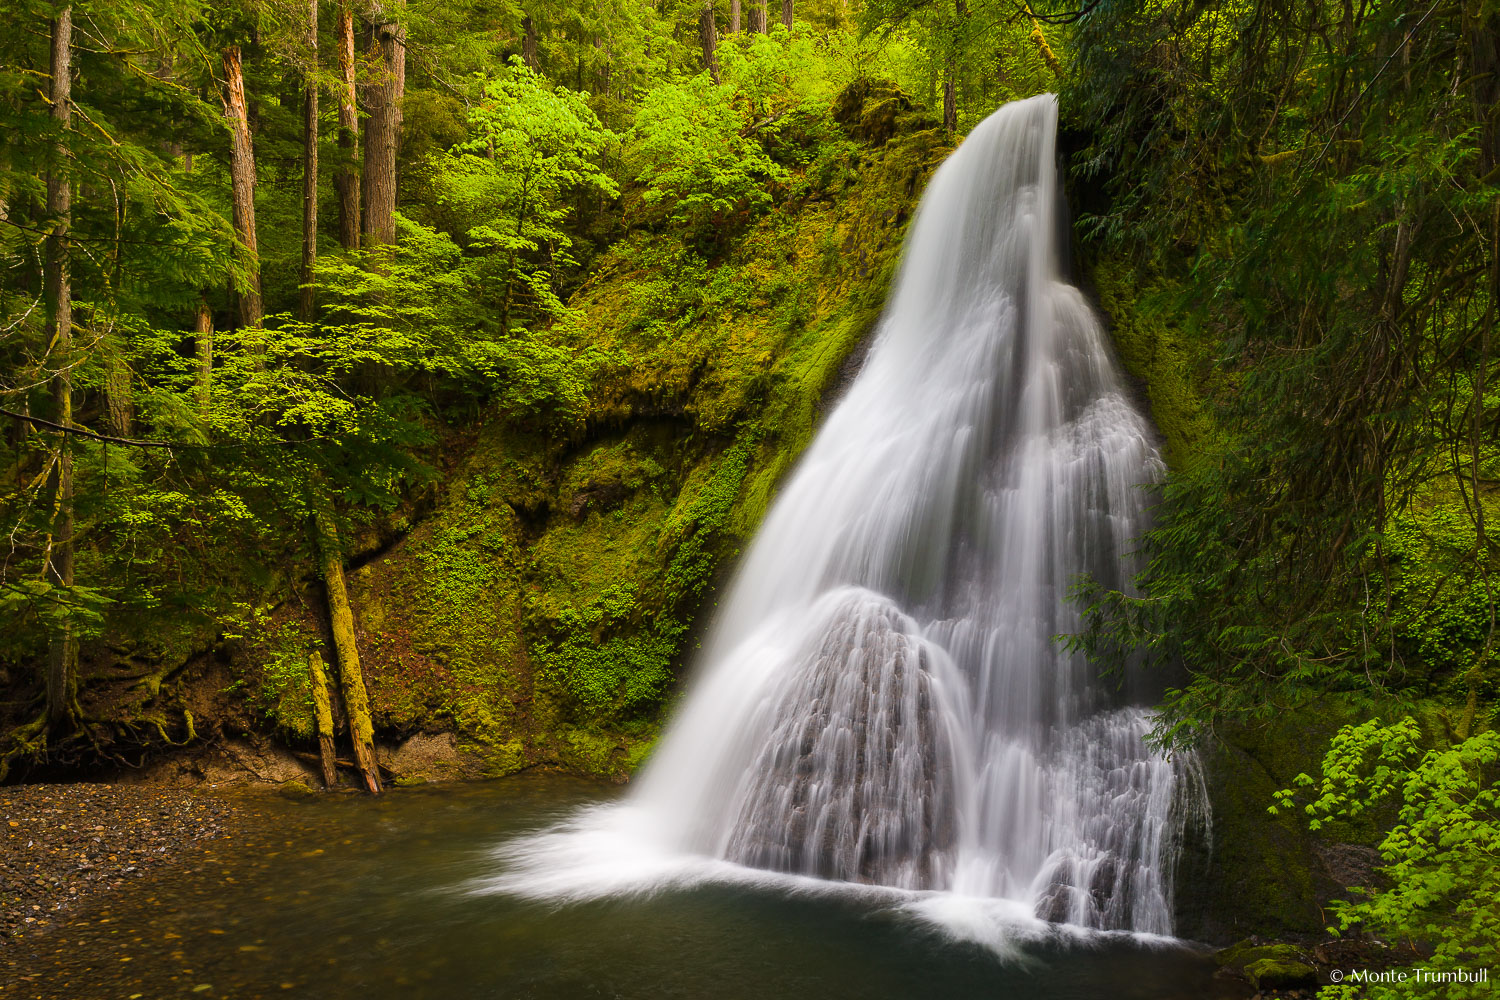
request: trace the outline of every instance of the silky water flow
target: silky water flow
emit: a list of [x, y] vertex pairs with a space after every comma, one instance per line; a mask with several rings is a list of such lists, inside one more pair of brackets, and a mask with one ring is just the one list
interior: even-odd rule
[[1147, 744], [1151, 716], [1054, 639], [1080, 625], [1067, 591], [1081, 574], [1128, 591], [1153, 484], [1163, 469], [1148, 423], [1125, 394], [1099, 322], [1077, 290], [1062, 279], [1055, 98], [1049, 95], [1007, 104], [978, 126], [934, 175], [912, 226], [900, 274], [864, 367], [801, 460], [747, 553], [699, 658], [698, 677], [630, 795], [552, 831], [502, 847], [505, 870], [484, 887], [539, 898], [582, 897], [775, 871], [797, 886], [889, 887], [944, 913], [943, 898], [993, 901], [1014, 919], [1170, 936], [1174, 861], [1187, 824], [1206, 821], [1201, 773], [1190, 754], [1168, 759]]

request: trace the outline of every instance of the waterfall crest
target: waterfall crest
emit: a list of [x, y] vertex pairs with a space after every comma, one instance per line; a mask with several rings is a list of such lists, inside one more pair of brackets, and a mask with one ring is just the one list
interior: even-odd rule
[[[786, 484], [744, 560], [698, 662], [700, 675], [621, 812], [657, 858], [698, 857], [800, 876], [1013, 901], [1044, 919], [1101, 929], [1171, 934], [1172, 862], [1184, 822], [1203, 798], [1191, 760], [1167, 761], [1145, 744], [1151, 721], [1053, 640], [1079, 626], [1066, 589], [1083, 572], [1111, 587], [1129, 588], [1133, 541], [1147, 525], [1148, 490], [1163, 469], [1148, 423], [1126, 396], [1099, 322], [1060, 268], [1055, 99], [1049, 95], [1009, 104], [978, 126], [933, 177], [910, 231], [902, 269], [865, 366]], [[508, 850], [513, 869], [500, 888], [542, 894], [543, 841]]]

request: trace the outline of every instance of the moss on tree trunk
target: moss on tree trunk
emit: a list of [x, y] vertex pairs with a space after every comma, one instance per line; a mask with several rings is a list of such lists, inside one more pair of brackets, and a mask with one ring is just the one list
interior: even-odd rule
[[328, 605], [330, 625], [349, 724], [356, 764], [371, 794], [379, 794], [381, 786], [373, 742], [373, 727], [368, 696], [356, 644], [354, 621], [346, 590], [342, 556], [335, 524], [329, 514], [321, 511], [317, 517], [317, 534]]
[[333, 788], [336, 783], [336, 753], [334, 743], [334, 729], [326, 671], [320, 654], [315, 651], [309, 655], [308, 662], [314, 708], [315, 728], [319, 741], [319, 753], [321, 772], [325, 788]]

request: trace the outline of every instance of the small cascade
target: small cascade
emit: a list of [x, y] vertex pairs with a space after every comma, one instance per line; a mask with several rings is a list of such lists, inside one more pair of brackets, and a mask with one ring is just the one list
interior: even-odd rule
[[[1135, 570], [1134, 541], [1147, 526], [1150, 488], [1164, 470], [1147, 421], [1125, 394], [1101, 325], [1079, 292], [1063, 280], [1055, 236], [1060, 227], [1055, 98], [1044, 96], [1006, 105], [975, 129], [932, 179], [910, 233], [900, 275], [864, 368], [787, 482], [741, 567], [700, 659], [695, 684], [625, 805], [632, 836], [648, 841], [654, 857], [697, 857], [799, 876], [1011, 901], [1047, 921], [1166, 935], [1172, 933], [1172, 872], [1185, 824], [1202, 814], [1202, 782], [1190, 757], [1167, 760], [1146, 743], [1152, 719], [1054, 639], [1080, 626], [1067, 590], [1085, 572], [1109, 587], [1128, 589]], [[510, 848], [515, 892], [557, 846], [556, 835]]]

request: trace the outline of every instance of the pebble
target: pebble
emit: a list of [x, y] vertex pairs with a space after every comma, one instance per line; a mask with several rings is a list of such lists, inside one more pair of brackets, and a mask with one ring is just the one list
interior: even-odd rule
[[181, 849], [196, 842], [230, 835], [238, 829], [239, 811], [233, 802], [213, 796], [133, 786], [78, 783], [0, 786], [0, 949], [13, 939], [35, 936], [61, 922], [64, 913], [83, 899], [119, 887], [172, 859]]

